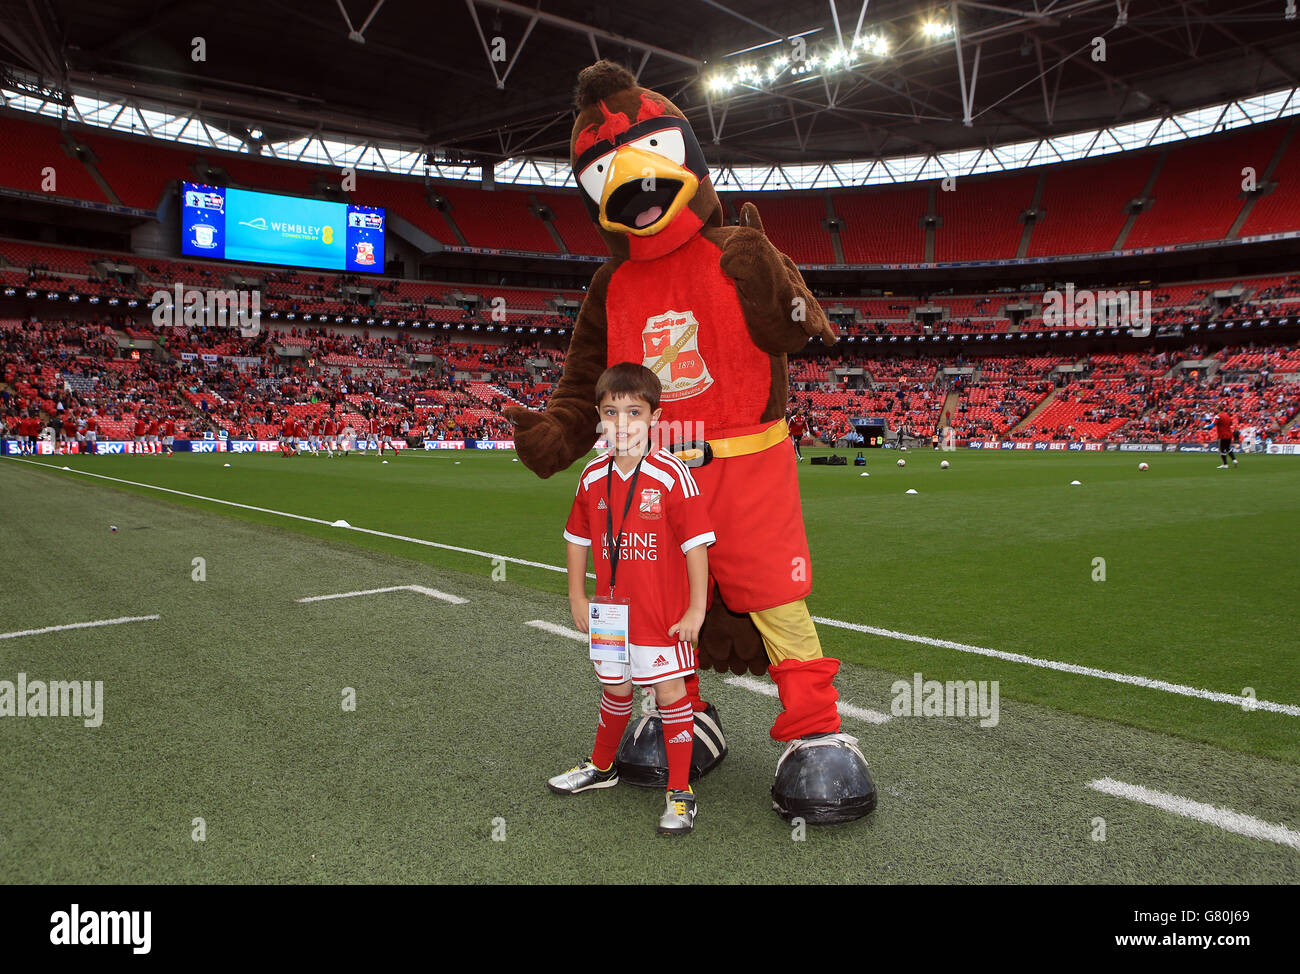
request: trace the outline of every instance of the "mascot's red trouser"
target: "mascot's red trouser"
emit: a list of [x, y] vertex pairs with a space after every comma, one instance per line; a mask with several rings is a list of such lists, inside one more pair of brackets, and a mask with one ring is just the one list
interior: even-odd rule
[[[730, 610], [749, 613], [761, 635], [770, 661], [769, 673], [775, 682], [784, 710], [769, 732], [774, 739], [786, 741], [819, 733], [838, 733], [841, 723], [836, 704], [839, 696], [833, 684], [840, 660], [823, 657], [817, 633], [804, 600], [811, 590], [810, 558], [800, 503], [795, 457], [782, 421], [778, 421], [782, 434], [777, 442], [758, 452], [715, 458], [691, 471], [708, 505], [717, 540], [708, 550], [711, 582], [708, 601], [711, 606], [715, 587]], [[711, 445], [769, 431], [776, 424], [764, 423], [710, 437]], [[702, 708], [696, 680], [687, 689], [698, 709]]]

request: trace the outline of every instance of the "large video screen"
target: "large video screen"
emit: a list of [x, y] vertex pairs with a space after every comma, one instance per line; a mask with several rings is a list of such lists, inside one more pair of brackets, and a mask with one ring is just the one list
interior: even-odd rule
[[182, 252], [190, 256], [354, 272], [383, 272], [385, 264], [384, 247], [385, 210], [378, 208], [182, 182]]

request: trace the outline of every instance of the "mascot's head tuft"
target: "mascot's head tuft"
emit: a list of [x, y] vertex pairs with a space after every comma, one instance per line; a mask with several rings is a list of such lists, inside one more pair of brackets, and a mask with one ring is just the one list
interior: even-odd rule
[[603, 59], [581, 71], [575, 92], [576, 117], [570, 139], [570, 162], [588, 211], [614, 256], [650, 259], [679, 247], [704, 227], [722, 225], [721, 205], [712, 186], [703, 153], [684, 114], [666, 97], [638, 86], [630, 70]]
[[620, 91], [637, 86], [634, 75], [621, 65], [603, 59], [582, 70], [579, 75], [575, 92], [575, 107], [580, 112]]

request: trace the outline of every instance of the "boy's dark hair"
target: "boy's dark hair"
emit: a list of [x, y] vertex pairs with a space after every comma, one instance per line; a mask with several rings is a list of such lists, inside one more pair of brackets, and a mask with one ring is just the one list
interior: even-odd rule
[[599, 408], [607, 394], [615, 397], [632, 396], [642, 399], [648, 403], [652, 412], [659, 407], [662, 390], [662, 385], [656, 375], [642, 364], [631, 362], [621, 362], [607, 368], [598, 379], [595, 389], [595, 405]]

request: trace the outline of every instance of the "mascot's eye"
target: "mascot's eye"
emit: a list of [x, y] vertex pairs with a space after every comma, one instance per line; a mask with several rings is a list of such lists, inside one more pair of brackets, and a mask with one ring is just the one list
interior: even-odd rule
[[583, 169], [578, 175], [578, 182], [585, 193], [594, 201], [599, 203], [601, 199], [607, 171], [611, 164], [614, 152], [609, 152], [599, 157]]
[[631, 142], [632, 146], [664, 156], [679, 166], [685, 163], [685, 143], [682, 133], [676, 129], [665, 129]]

